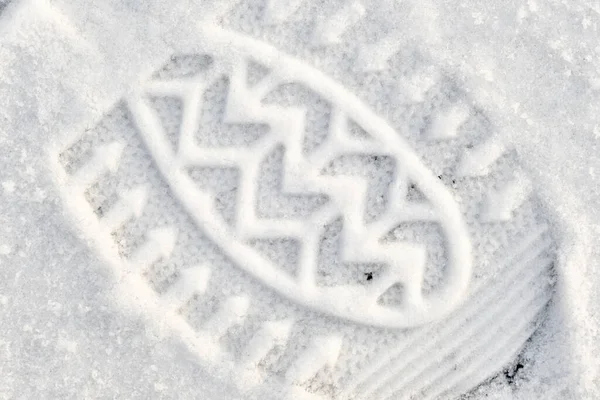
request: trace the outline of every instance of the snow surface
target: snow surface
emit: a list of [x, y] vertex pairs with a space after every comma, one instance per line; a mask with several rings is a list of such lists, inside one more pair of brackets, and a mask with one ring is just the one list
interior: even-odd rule
[[[113, 0], [95, 4], [78, 0], [35, 1], [13, 0], [0, 16], [0, 398], [183, 398], [228, 399], [241, 398], [232, 384], [214, 378], [179, 349], [176, 339], [155, 338], [139, 316], [118, 306], [104, 265], [71, 227], [47, 164], [47, 156], [62, 134], [88, 128], [75, 125], [74, 121], [98, 119], [138, 78], [168, 56], [173, 44], [188, 27], [183, 22], [204, 11], [208, 2], [128, 2]], [[515, 399], [561, 398], [588, 399], [600, 398], [600, 217], [600, 49], [599, 44], [600, 6], [589, 2], [481, 0], [447, 2], [430, 0], [411, 10], [422, 39], [440, 60], [462, 72], [465, 85], [487, 101], [503, 138], [514, 144], [561, 234], [557, 290], [548, 318], [524, 356], [530, 361], [516, 388], [497, 378], [477, 390], [474, 398]], [[391, 1], [382, 1], [380, 19], [390, 27], [404, 20], [403, 9]]]

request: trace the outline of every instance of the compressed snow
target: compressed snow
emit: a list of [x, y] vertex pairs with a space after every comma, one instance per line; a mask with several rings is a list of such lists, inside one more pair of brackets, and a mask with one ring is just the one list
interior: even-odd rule
[[[252, 22], [264, 2], [253, 8], [236, 7], [225, 21], [243, 32], [254, 33], [290, 54], [299, 57], [362, 96], [369, 106], [392, 124], [412, 115], [406, 139], [421, 151], [419, 139], [475, 138], [491, 123], [498, 135], [484, 151], [491, 158], [499, 147], [513, 145], [527, 177], [551, 219], [559, 250], [554, 268], [554, 293], [543, 323], [508, 369], [468, 394], [470, 399], [600, 398], [600, 249], [600, 180], [599, 54], [596, 41], [600, 10], [584, 3], [487, 1], [445, 2], [337, 1], [319, 2], [292, 1], [269, 11], [272, 21], [289, 21], [260, 32]], [[193, 46], [196, 17], [218, 9], [222, 2], [186, 1], [173, 5], [153, 0], [139, 5], [114, 0], [96, 4], [79, 1], [14, 0], [6, 6], [0, 1], [0, 358], [0, 398], [93, 398], [97, 397], [243, 399], [230, 375], [199, 362], [185, 347], [186, 337], [154, 325], [169, 325], [170, 317], [143, 313], [144, 306], [126, 306], [121, 300], [129, 294], [146, 302], [145, 292], [133, 286], [124, 294], [85, 234], [85, 224], [68, 213], [65, 196], [47, 160], [64, 150], [63, 138], [86, 132], [91, 139], [60, 159], [72, 173], [93, 156], [97, 143], [111, 144], [114, 127], [124, 123], [118, 101], [151, 75], [163, 79], [184, 77], [212, 65], [206, 56], [173, 55], [175, 49]], [[210, 298], [228, 295], [231, 302], [187, 302], [192, 327], [222, 334], [221, 347], [236, 353], [246, 341], [259, 350], [264, 343], [289, 340], [299, 348], [276, 349], [262, 360], [269, 375], [303, 381], [314, 376], [316, 365], [344, 365], [319, 372], [309, 389], [326, 393], [337, 389], [319, 386], [319, 382], [340, 381], [373, 358], [369, 345], [380, 349], [399, 337], [359, 328], [360, 334], [342, 324], [323, 322], [309, 312], [299, 325], [283, 320], [289, 300], [275, 300], [270, 291], [247, 284], [245, 275], [229, 266], [208, 277], [200, 265], [206, 260], [228, 264], [201, 233], [161, 231], [144, 243], [146, 225], [194, 226], [152, 169], [152, 159], [134, 149], [143, 145], [132, 128], [130, 148], [104, 153], [129, 162], [127, 181], [139, 184], [131, 197], [134, 210], [149, 207], [146, 215], [120, 233], [119, 254], [133, 255], [140, 244], [148, 247], [138, 257], [173, 254], [169, 263], [155, 263], [146, 277], [155, 291], [162, 294], [181, 273], [226, 283], [222, 292], [206, 287]], [[377, 180], [378, 184], [367, 188], [366, 216], [374, 221], [385, 207], [386, 171], [394, 171], [393, 160], [381, 156], [375, 164], [356, 156], [336, 159], [329, 167], [329, 174], [345, 173]], [[300, 145], [306, 155], [318, 150], [331, 114], [331, 105], [292, 86], [268, 94], [265, 102], [292, 107], [303, 101], [309, 103], [305, 141]], [[265, 167], [262, 204], [258, 211], [274, 216], [307, 215], [327, 200], [318, 196], [272, 197], [270, 190], [282, 178]], [[191, 178], [219, 194], [218, 212], [231, 227], [237, 177], [234, 170], [190, 170]], [[266, 127], [256, 123], [246, 131], [216, 123], [209, 117], [205, 129], [194, 133], [199, 143], [248, 145], [265, 135]], [[435, 225], [414, 230], [398, 227], [390, 237], [435, 243], [427, 278], [429, 290], [436, 288], [445, 254]], [[354, 37], [374, 39], [389, 34], [394, 40], [375, 49], [356, 48], [366, 73], [358, 80], [341, 46], [344, 23]], [[263, 240], [250, 244], [293, 277], [301, 254], [291, 241], [276, 244]], [[477, 98], [488, 120], [465, 121], [470, 104], [459, 101], [455, 109], [449, 106], [462, 92], [440, 85], [440, 72], [428, 69], [431, 63], [445, 65], [464, 92]], [[92, 187], [86, 194], [98, 217], [105, 216], [126, 188], [110, 182]], [[319, 276], [325, 286], [378, 275], [381, 264], [354, 263], [337, 277], [322, 267]], [[177, 100], [162, 97], [151, 100], [172, 140], [178, 124], [169, 110], [184, 113]], [[424, 161], [445, 176], [455, 158], [451, 147], [440, 142], [438, 156]], [[316, 36], [300, 21], [317, 7], [322, 15], [334, 15], [332, 24], [317, 21]], [[222, 115], [220, 98], [228, 82], [220, 81], [204, 93], [216, 108], [209, 111]], [[259, 64], [249, 69], [251, 87], [260, 83], [269, 69]], [[195, 269], [182, 272], [184, 248], [194, 248]], [[402, 97], [376, 86], [371, 82], [392, 82], [406, 92]], [[364, 143], [372, 141], [371, 133], [354, 124], [348, 130]], [[227, 331], [249, 307], [257, 307], [244, 326]], [[504, 245], [500, 232], [498, 242], [480, 240], [483, 263], [487, 249]], [[353, 351], [339, 341], [338, 331], [357, 337]], [[262, 313], [271, 313], [275, 321], [258, 334]], [[465, 170], [487, 168], [477, 157], [463, 163]], [[335, 235], [331, 235], [326, 249], [337, 264]], [[277, 165], [285, 155], [275, 148], [267, 164]], [[402, 298], [402, 288], [386, 294], [390, 305]], [[417, 184], [407, 195], [415, 201], [424, 199]], [[517, 227], [536, 225], [525, 211]], [[397, 46], [418, 50], [394, 58]], [[172, 300], [177, 301], [191, 289], [182, 286]], [[516, 202], [525, 188], [508, 189]], [[310, 52], [304, 44], [334, 47]], [[431, 116], [430, 103], [446, 112]], [[467, 205], [471, 187], [463, 193]], [[309, 342], [307, 332], [319, 334]], [[115, 222], [124, 216], [112, 213]], [[500, 167], [499, 180], [507, 173]]]

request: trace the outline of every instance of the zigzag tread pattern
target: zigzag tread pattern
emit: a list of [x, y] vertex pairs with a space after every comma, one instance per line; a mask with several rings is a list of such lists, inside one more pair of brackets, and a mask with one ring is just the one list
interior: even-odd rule
[[[164, 133], [157, 118], [146, 105], [142, 93], [129, 100], [129, 105], [156, 160], [163, 158], [158, 164], [202, 167], [235, 168], [239, 173], [235, 225], [227, 227], [198, 214], [198, 206], [187, 205], [198, 221], [223, 235], [233, 235], [241, 244], [260, 237], [292, 239], [302, 243], [296, 277], [283, 277], [275, 270], [265, 271], [265, 259], [260, 260], [261, 268], [248, 265], [250, 272], [285, 293], [311, 292], [310, 297], [303, 296], [302, 302], [315, 304], [334, 296], [334, 291], [316, 285], [318, 244], [322, 236], [322, 227], [339, 218], [343, 220], [340, 254], [345, 263], [377, 263], [389, 265], [381, 275], [373, 278], [369, 285], [351, 285], [335, 288], [335, 296], [349, 299], [360, 297], [379, 324], [416, 324], [433, 300], [441, 309], [456, 303], [467, 284], [470, 267], [468, 241], [457, 209], [443, 187], [400, 143], [386, 147], [380, 140], [399, 141], [383, 123], [377, 122], [385, 132], [379, 141], [365, 140], [349, 134], [350, 120], [344, 107], [332, 106], [322, 122], [325, 136], [317, 139], [317, 148], [309, 152], [303, 144], [307, 139], [310, 112], [306, 106], [292, 106], [285, 108], [270, 103], [277, 92], [289, 85], [273, 72], [251, 88], [247, 86], [246, 65], [234, 65], [230, 71], [214, 72], [214, 80], [224, 73], [228, 76], [229, 89], [222, 106], [222, 122], [227, 126], [268, 125], [271, 132], [240, 146], [216, 147], [194, 144], [194, 119], [202, 102], [207, 102], [207, 93], [201, 94], [204, 83], [187, 84], [172, 82], [170, 95], [187, 98], [179, 141], [179, 149], [173, 154], [164, 150]], [[447, 240], [456, 248], [445, 268], [451, 282], [440, 291], [447, 297], [430, 300], [423, 296], [423, 278], [426, 266], [423, 247], [409, 242], [382, 242], [381, 238], [400, 223], [415, 221], [430, 221], [439, 223]], [[194, 189], [181, 171], [164, 171], [169, 180], [185, 181], [177, 196], [184, 202], [189, 198], [211, 207], [210, 194]], [[278, 181], [269, 183], [277, 192], [265, 195], [261, 187], [262, 163], [270, 159], [279, 164], [284, 174]], [[376, 165], [383, 160], [393, 160], [389, 175], [393, 180], [385, 182], [363, 167], [341, 167], [346, 172], [339, 173], [337, 164], [360, 163], [365, 160]], [[378, 299], [398, 282], [404, 287], [401, 309], [380, 306]], [[428, 201], [416, 202], [406, 201], [409, 180], [428, 186]], [[355, 311], [340, 308], [341, 302], [329, 306], [329, 312], [352, 319], [358, 318]], [[149, 84], [148, 93], [155, 96], [158, 86], [163, 94], [169, 93], [168, 86], [161, 82]], [[264, 218], [260, 213], [261, 205], [277, 210], [277, 214]], [[364, 216], [368, 209], [374, 209], [377, 202], [381, 203], [377, 215]], [[369, 198], [374, 187], [382, 192], [379, 196]], [[371, 183], [364, 177], [378, 180]]]
[[[139, 94], [126, 102], [142, 137], [150, 129], [164, 137], [164, 122], [145, 104], [147, 96], [171, 96], [183, 100], [178, 142], [167, 145], [166, 137], [154, 142], [161, 144], [155, 149], [145, 140], [151, 154], [169, 155], [179, 169], [173, 173], [177, 181], [192, 188], [184, 169], [191, 165], [215, 168], [236, 168], [241, 174], [234, 199], [236, 215], [221, 225], [245, 241], [261, 238], [292, 238], [304, 242], [309, 235], [306, 221], [322, 226], [341, 215], [350, 231], [342, 230], [344, 252], [338, 255], [347, 263], [395, 263], [399, 252], [406, 254], [404, 259], [425, 265], [427, 253], [420, 244], [402, 243], [391, 251], [378, 240], [400, 223], [417, 220], [436, 221], [439, 217], [425, 195], [396, 221], [377, 224], [382, 215], [400, 213], [386, 203], [368, 220], [365, 210], [375, 207], [369, 198], [372, 175], [356, 158], [399, 160], [367, 130], [367, 136], [351, 136], [348, 126], [357, 124], [342, 107], [332, 104], [326, 123], [327, 134], [310, 153], [305, 148], [310, 104], [294, 104], [284, 108], [269, 102], [289, 77], [281, 77], [272, 71], [249, 86], [244, 64], [228, 71], [229, 83], [222, 123], [227, 126], [269, 125], [271, 131], [285, 130], [284, 138], [268, 133], [247, 144], [235, 147], [198, 146], [198, 113], [206, 101], [201, 95], [204, 89], [224, 73], [217, 68], [207, 68], [209, 55], [193, 55], [197, 69], [204, 73], [198, 80], [195, 73], [178, 74], [167, 68]], [[363, 374], [343, 380], [344, 388], [337, 392], [338, 398], [392, 398], [419, 393], [426, 399], [463, 393], [496, 371], [499, 360], [515, 353], [535, 328], [536, 317], [548, 301], [548, 281], [544, 279], [552, 265], [551, 244], [544, 229], [526, 238], [527, 245], [505, 262], [507, 271], [502, 284], [483, 281], [470, 291], [469, 298], [482, 298], [484, 303], [459, 309], [459, 314], [419, 331], [413, 340], [432, 332], [431, 338], [407, 351], [408, 345], [363, 370]], [[239, 381], [244, 390], [260, 393], [263, 389], [281, 394], [281, 398], [327, 398], [306, 389], [322, 370], [333, 370], [344, 354], [344, 337], [339, 335], [312, 337], [287, 366], [275, 384], [260, 367], [274, 348], [291, 346], [294, 318], [262, 321], [238, 354], [231, 354], [220, 344], [236, 326], [244, 325], [252, 313], [253, 298], [245, 295], [224, 296], [199, 328], [190, 330], [181, 312], [192, 298], [201, 298], [211, 285], [213, 265], [183, 268], [164, 293], [152, 295], [158, 309], [168, 311], [193, 348], [214, 349], [210, 351], [196, 351], [200, 358], [212, 365], [234, 365], [226, 370], [239, 372], [246, 378]], [[90, 159], [74, 172], [63, 176], [68, 188], [78, 194], [71, 200], [104, 236], [114, 239], [116, 231], [142, 215], [148, 203], [149, 189], [146, 184], [137, 185], [120, 196], [116, 203], [100, 216], [85, 210], [83, 192], [98, 181], [117, 173], [126, 144], [117, 140], [96, 146]], [[119, 256], [120, 274], [136, 276], [174, 257], [182, 233], [173, 223], [147, 230], [137, 247], [126, 256]], [[478, 206], [481, 224], [504, 223], [511, 220], [527, 200], [531, 190], [526, 178], [518, 170], [504, 185], [489, 187]], [[261, 162], [277, 154], [283, 174], [277, 187], [279, 202], [268, 199], [266, 209], [319, 198], [335, 204], [332, 208], [323, 200], [298, 220], [288, 216], [298, 210], [292, 207], [279, 216], [264, 218], [259, 213], [258, 178], [264, 171]], [[457, 179], [484, 181], [506, 150], [505, 146], [492, 141], [469, 149], [455, 169]], [[370, 283], [372, 294], [366, 297], [375, 303], [391, 287], [398, 283], [422, 282], [422, 270], [418, 276], [386, 274], [385, 269], [381, 276], [365, 271], [360, 286]], [[295, 274], [288, 282], [310, 288], [316, 285], [318, 234], [312, 236], [312, 251], [298, 254], [299, 264]], [[413, 184], [397, 161], [390, 169], [395, 180], [382, 185], [388, 187], [388, 195], [405, 207], [410, 203], [405, 200]], [[443, 123], [433, 121], [431, 131], [439, 132], [441, 126], [454, 124], [450, 134], [430, 134], [429, 138], [437, 141], [455, 138], [465, 117], [464, 105], [441, 112]], [[462, 374], [427, 355], [432, 348], [442, 356], [457, 354], [467, 373]], [[465, 342], [450, 341], [451, 331], [469, 328], [474, 351], [460, 351]], [[192, 200], [211, 209], [215, 202], [215, 195], [191, 189]], [[422, 287], [405, 285], [401, 299], [422, 300]], [[483, 333], [486, 322], [495, 324], [501, 329], [513, 327], [507, 334]], [[419, 368], [407, 372], [408, 361], [398, 361], [400, 357], [419, 362]], [[507, 293], [506, 300], [492, 307], [492, 302], [503, 289]], [[489, 368], [478, 368], [489, 360], [495, 360]], [[396, 366], [387, 372], [380, 371], [391, 363]], [[448, 333], [433, 333], [442, 325]], [[373, 238], [378, 239], [369, 247], [364, 244]], [[351, 193], [340, 197], [350, 187]], [[513, 280], [521, 283], [511, 288]]]

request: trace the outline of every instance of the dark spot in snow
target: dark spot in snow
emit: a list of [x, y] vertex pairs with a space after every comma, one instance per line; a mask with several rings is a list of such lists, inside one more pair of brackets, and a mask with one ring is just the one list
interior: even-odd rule
[[366, 280], [369, 281], [373, 279], [373, 273], [371, 272], [367, 272], [363, 274], [366, 276]]
[[504, 374], [507, 381], [510, 385], [514, 384], [515, 378], [519, 370], [523, 369], [525, 367], [524, 366], [520, 361], [513, 366], [504, 371]]

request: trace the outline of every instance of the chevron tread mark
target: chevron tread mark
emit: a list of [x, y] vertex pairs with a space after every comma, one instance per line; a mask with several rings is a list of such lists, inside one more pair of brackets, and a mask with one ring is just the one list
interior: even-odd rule
[[[215, 3], [211, 14], [242, 35], [204, 25], [201, 34], [208, 35], [206, 52], [178, 51], [163, 65], [158, 67], [149, 82], [110, 111], [96, 127], [68, 145], [56, 160], [66, 199], [113, 267], [118, 280], [136, 276], [153, 289], [151, 302], [203, 362], [234, 378], [248, 398], [364, 399], [400, 395], [462, 395], [499, 370], [518, 351], [536, 327], [553, 289], [543, 283], [552, 273], [553, 239], [546, 233], [533, 188], [508, 147], [496, 136], [482, 109], [417, 45], [393, 40], [400, 33], [390, 29], [377, 40], [368, 39], [374, 55], [370, 63], [354, 44], [373, 21], [372, 11], [353, 0], [326, 12], [335, 24], [317, 19], [306, 1], [290, 2], [288, 8], [269, 1], [248, 11], [245, 1]], [[314, 305], [337, 296], [359, 306], [362, 301], [391, 311], [435, 296], [451, 273], [446, 264], [458, 246], [450, 242], [430, 187], [411, 170], [413, 155], [456, 203], [457, 215], [466, 221], [474, 268], [456, 305], [427, 323], [387, 328], [374, 316], [358, 321], [341, 312]], [[342, 82], [338, 85], [315, 72], [313, 80], [301, 62], [254, 42], [250, 36], [279, 45]], [[237, 62], [223, 62], [222, 40], [231, 41], [243, 55]], [[306, 43], [290, 40], [302, 28], [293, 21], [308, 19], [313, 30]], [[467, 372], [456, 372], [430, 354], [455, 355]], [[315, 303], [279, 293], [305, 290], [324, 293]], [[513, 243], [542, 228], [541, 239], [537, 236], [511, 259]], [[378, 133], [384, 119], [362, 118], [362, 110], [387, 117], [390, 135]], [[219, 228], [214, 232], [189, 209], [204, 210]], [[240, 268], [246, 262], [270, 266], [268, 275]], [[478, 347], [471, 349], [454, 333], [468, 332]], [[415, 150], [405, 159], [386, 140]], [[494, 321], [498, 329], [488, 335], [483, 331], [486, 321]], [[260, 16], [263, 25], [248, 26], [253, 15]], [[287, 285], [282, 289], [273, 288], [265, 277]], [[407, 374], [409, 359], [419, 365]], [[402, 263], [417, 266], [407, 272]]]

